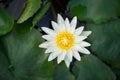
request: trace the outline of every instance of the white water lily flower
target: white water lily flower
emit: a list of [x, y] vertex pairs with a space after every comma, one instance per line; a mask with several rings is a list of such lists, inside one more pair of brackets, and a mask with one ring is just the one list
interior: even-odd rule
[[53, 21], [51, 22], [52, 24], [52, 26], [54, 30], [44, 27], [42, 27], [42, 30], [46, 33], [48, 34], [41, 36], [47, 41], [43, 43], [38, 46], [42, 48], [47, 48], [45, 52], [46, 53], [50, 53], [50, 55], [48, 59], [48, 61], [51, 61], [57, 57], [57, 62], [58, 64], [62, 61], [64, 60], [66, 65], [67, 65], [68, 68], [69, 66], [72, 61], [73, 57], [79, 61], [81, 60], [81, 58], [79, 52], [85, 54], [90, 54], [89, 49], [88, 51], [85, 47], [91, 46], [89, 45], [91, 44], [85, 41], [82, 40], [85, 40], [91, 33], [91, 31], [83, 31], [84, 27], [85, 26], [82, 26], [76, 29], [77, 21], [77, 17], [74, 17], [70, 23], [67, 17], [65, 20], [61, 17], [62, 16], [58, 14], [57, 21], [57, 23]]

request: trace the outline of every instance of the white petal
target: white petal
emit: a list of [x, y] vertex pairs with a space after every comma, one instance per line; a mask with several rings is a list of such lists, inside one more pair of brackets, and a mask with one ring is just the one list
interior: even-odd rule
[[72, 53], [73, 53], [71, 49], [69, 52], [68, 50], [67, 56], [70, 62], [72, 61], [72, 55], [73, 57]]
[[79, 47], [79, 50], [78, 51], [84, 54], [90, 54], [90, 51], [85, 48]]
[[60, 14], [58, 14], [57, 21], [60, 25], [62, 22], [63, 24], [64, 20]]
[[91, 44], [85, 41], [81, 41], [79, 45], [79, 46], [83, 47], [87, 47], [91, 45]]
[[48, 61], [51, 61], [57, 57], [59, 53], [58, 52], [55, 52], [51, 53], [48, 59]]
[[72, 33], [74, 33], [75, 30], [71, 28], [70, 23], [67, 17], [65, 20], [65, 22], [66, 30]]
[[41, 29], [48, 34], [54, 34], [54, 31], [51, 29], [44, 27], [41, 28]]
[[78, 51], [73, 51], [74, 53], [73, 54], [74, 58], [78, 60], [79, 62], [81, 60], [80, 53], [79, 55]]
[[72, 29], [75, 29], [77, 24], [77, 17], [74, 17], [72, 20], [70, 26], [71, 24]]
[[83, 31], [81, 34], [81, 36], [88, 36], [93, 32], [91, 31]]
[[61, 52], [57, 59], [58, 64], [62, 61], [63, 61], [66, 55], [66, 52], [62, 52], [62, 54]]
[[65, 22], [64, 22], [60, 24], [59, 23], [59, 27], [58, 31], [61, 32], [59, 31], [64, 31], [66, 29], [65, 25], [66, 27]]
[[75, 43], [81, 42], [82, 41], [88, 37], [84, 36], [75, 36]]
[[58, 28], [58, 24], [56, 22], [52, 21], [51, 22], [52, 26], [54, 30], [57, 30]]
[[70, 27], [70, 24], [68, 18], [67, 19], [66, 17], [65, 22], [66, 27]]
[[74, 34], [76, 35], [80, 35], [82, 32], [84, 28], [84, 26], [83, 26], [81, 27], [80, 27], [76, 29]]
[[48, 53], [53, 52], [53, 48], [52, 47], [48, 47], [45, 52], [46, 53]]
[[66, 66], [69, 68], [70, 64], [70, 62], [68, 58], [66, 57], [64, 61], [65, 61]]
[[41, 44], [38, 46], [42, 48], [47, 48], [49, 44], [47, 43], [49, 42], [45, 42]]
[[49, 35], [43, 35], [42, 38], [44, 38], [44, 39], [49, 41], [54, 39], [53, 38], [53, 37]]

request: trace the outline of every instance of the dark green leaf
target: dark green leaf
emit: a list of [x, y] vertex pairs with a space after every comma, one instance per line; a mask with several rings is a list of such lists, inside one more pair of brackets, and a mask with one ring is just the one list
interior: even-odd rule
[[[20, 32], [16, 31], [16, 30], [18, 26], [16, 26], [14, 30], [9, 34], [3, 37], [2, 38], [2, 43], [4, 43], [5, 47], [7, 51], [6, 51], [9, 56], [11, 63], [14, 68], [13, 72], [16, 78], [22, 80], [49, 80], [46, 78], [53, 78], [54, 68], [52, 62], [48, 62], [47, 60], [47, 56], [49, 55], [44, 54], [44, 50], [38, 47], [38, 46], [42, 41], [43, 43], [43, 40], [40, 33], [35, 29], [33, 29], [29, 32], [23, 34], [23, 33], [21, 34]], [[28, 28], [23, 28], [26, 29]], [[26, 27], [25, 25], [24, 27]]]
[[92, 51], [103, 60], [115, 67], [116, 67], [120, 68], [120, 36], [119, 38], [120, 34], [120, 19], [107, 23], [101, 24], [94, 25], [96, 24], [87, 24], [87, 30], [91, 30], [92, 32], [92, 33], [89, 37], [89, 39], [88, 39], [91, 44], [92, 44], [91, 47]]
[[114, 68], [112, 68], [117, 77], [117, 80], [120, 80], [120, 69]]
[[114, 74], [110, 69], [109, 67], [108, 67], [97, 58], [95, 56], [91, 55], [87, 55], [83, 56], [81, 60], [83, 61], [76, 61], [75, 63], [75, 67], [74, 65], [72, 72], [73, 70], [74, 75], [76, 76], [76, 80], [116, 80], [116, 76]]
[[117, 18], [117, 16], [120, 16], [120, 9], [119, 11], [120, 7], [120, 1], [118, 0], [71, 0], [69, 4], [70, 8], [70, 11], [72, 15], [77, 16], [79, 20], [81, 20], [85, 21], [98, 23], [105, 22], [109, 20]]
[[62, 63], [58, 65], [56, 65], [55, 70], [55, 80], [75, 80], [73, 75], [71, 74], [69, 70], [66, 66], [66, 65]]
[[10, 32], [13, 27], [14, 21], [11, 15], [9, 13], [8, 15], [8, 11], [7, 13], [4, 9], [0, 8], [0, 36], [5, 34], [9, 32]]
[[6, 53], [6, 51], [3, 44], [0, 42], [0, 80], [15, 80], [13, 78], [14, 74], [13, 76], [12, 72], [9, 71], [11, 70], [10, 63], [8, 57], [5, 53]]
[[41, 4], [41, 0], [27, 0], [26, 2], [26, 6], [22, 14], [18, 20], [18, 23], [21, 23], [25, 21], [29, 18], [33, 16], [35, 14], [33, 13], [37, 13], [35, 12], [40, 8]]

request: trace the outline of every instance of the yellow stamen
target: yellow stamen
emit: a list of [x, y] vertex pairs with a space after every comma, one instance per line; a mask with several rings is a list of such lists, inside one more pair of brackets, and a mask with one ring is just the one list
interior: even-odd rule
[[74, 35], [67, 31], [63, 31], [59, 33], [56, 37], [56, 42], [57, 46], [63, 50], [68, 50], [74, 46], [75, 39]]

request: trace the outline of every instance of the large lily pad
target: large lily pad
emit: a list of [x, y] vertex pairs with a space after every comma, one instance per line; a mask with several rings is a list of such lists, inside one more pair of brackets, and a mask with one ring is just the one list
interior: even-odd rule
[[[40, 49], [38, 46], [42, 41], [43, 43], [43, 39], [41, 38], [41, 34], [35, 29], [32, 30], [28, 32], [23, 34], [24, 33], [21, 33], [17, 30], [16, 30], [18, 26], [16, 26], [14, 30], [12, 32], [5, 36], [1, 37], [1, 40], [4, 45], [6, 49], [6, 54], [7, 52], [8, 56], [10, 59], [11, 67], [12, 65], [13, 69], [12, 71], [16, 78], [22, 80], [48, 80], [48, 78], [51, 78], [51, 80], [53, 79], [53, 75], [54, 71], [53, 63], [47, 61], [47, 56], [49, 55], [44, 54], [44, 49]], [[18, 27], [23, 27], [21, 26], [20, 26]]]
[[15, 76], [11, 73], [13, 72], [10, 72], [11, 68], [9, 67], [11, 66], [8, 58], [6, 54], [4, 53], [6, 52], [3, 44], [0, 42], [0, 80], [14, 80], [13, 76]]
[[120, 36], [119, 38], [120, 34], [120, 19], [110, 22], [102, 24], [97, 24], [99, 25], [93, 24], [87, 24], [87, 30], [91, 30], [92, 32], [92, 33], [89, 37], [88, 39], [92, 45], [91, 46], [91, 50], [104, 61], [105, 61], [109, 64], [111, 64], [111, 66], [115, 67], [120, 68]]
[[108, 66], [107, 66], [99, 60], [99, 59], [92, 55], [87, 55], [83, 56], [81, 60], [83, 61], [76, 61], [75, 63], [75, 67], [74, 65], [72, 72], [73, 70], [74, 75], [76, 76], [76, 80], [116, 80], [116, 76], [115, 75]]
[[77, 16], [79, 20], [81, 20], [85, 21], [98, 23], [105, 22], [109, 20], [117, 18], [117, 16], [120, 16], [120, 1], [118, 0], [70, 0], [69, 5], [70, 7], [70, 11], [72, 15]]
[[67, 68], [65, 64], [64, 65], [62, 61], [62, 63], [58, 65], [56, 65], [55, 70], [55, 80], [75, 80], [75, 78], [71, 73], [69, 69]]

